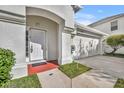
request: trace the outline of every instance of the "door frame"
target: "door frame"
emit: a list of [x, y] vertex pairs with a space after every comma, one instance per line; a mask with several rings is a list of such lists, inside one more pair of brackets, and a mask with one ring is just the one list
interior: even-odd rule
[[31, 60], [31, 53], [30, 44], [31, 40], [30, 37], [30, 33], [31, 29], [33, 29], [43, 31], [45, 32], [45, 47], [46, 45], [45, 50], [42, 51], [45, 51], [45, 59], [42, 60], [46, 60], [48, 57], [48, 50], [47, 37], [47, 30], [45, 30], [41, 28], [34, 27], [30, 27], [28, 31], [29, 31], [28, 42], [29, 50], [28, 48], [29, 52], [29, 62], [39, 61], [41, 60]]

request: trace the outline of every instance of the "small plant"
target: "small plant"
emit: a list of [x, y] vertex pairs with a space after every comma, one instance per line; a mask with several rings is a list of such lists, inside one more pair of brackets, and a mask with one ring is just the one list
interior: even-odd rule
[[106, 39], [107, 45], [108, 43], [109, 47], [110, 45], [113, 50], [110, 54], [114, 54], [118, 49], [124, 47], [124, 34], [119, 34], [121, 35], [114, 35], [110, 36]]
[[0, 48], [0, 88], [2, 86], [12, 78], [12, 77], [10, 73], [12, 68], [15, 63], [15, 58], [14, 57], [15, 55], [11, 50], [7, 49]]

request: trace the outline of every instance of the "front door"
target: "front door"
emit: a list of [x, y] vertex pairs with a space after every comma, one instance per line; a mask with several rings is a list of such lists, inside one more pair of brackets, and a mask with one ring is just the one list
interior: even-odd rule
[[46, 59], [46, 32], [44, 30], [38, 29], [31, 29], [29, 34], [30, 36], [29, 35], [30, 41], [30, 60], [33, 61]]

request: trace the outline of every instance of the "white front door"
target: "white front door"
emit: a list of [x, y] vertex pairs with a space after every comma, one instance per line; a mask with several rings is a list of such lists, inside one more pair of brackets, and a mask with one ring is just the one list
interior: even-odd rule
[[46, 59], [46, 32], [42, 30], [38, 29], [31, 29], [29, 35], [30, 35], [29, 39], [30, 37], [30, 60], [32, 61], [37, 60], [41, 60]]

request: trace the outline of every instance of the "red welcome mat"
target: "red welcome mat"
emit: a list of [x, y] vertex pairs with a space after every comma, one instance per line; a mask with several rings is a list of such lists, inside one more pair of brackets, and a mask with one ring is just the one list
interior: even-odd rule
[[29, 64], [28, 67], [28, 75], [36, 74], [37, 73], [49, 70], [55, 68], [59, 67], [58, 66], [57, 61], [48, 61], [47, 63], [43, 63]]

